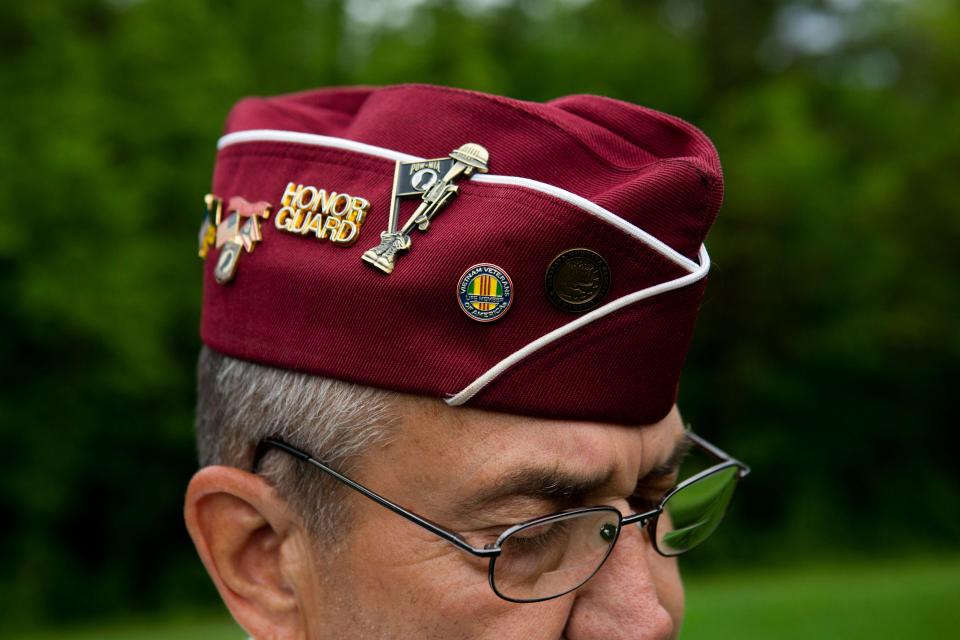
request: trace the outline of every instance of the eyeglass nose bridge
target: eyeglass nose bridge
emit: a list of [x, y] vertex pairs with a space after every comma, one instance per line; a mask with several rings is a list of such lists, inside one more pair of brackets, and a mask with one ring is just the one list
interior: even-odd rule
[[662, 507], [658, 507], [655, 509], [647, 512], [630, 515], [630, 516], [621, 518], [621, 528], [625, 525], [634, 524], [638, 524], [642, 527], [649, 525], [652, 522], [662, 513], [663, 509]]

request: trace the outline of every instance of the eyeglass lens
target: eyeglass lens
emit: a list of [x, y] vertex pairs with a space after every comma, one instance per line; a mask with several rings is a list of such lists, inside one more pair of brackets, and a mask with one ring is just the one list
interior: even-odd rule
[[733, 465], [718, 470], [688, 485], [677, 491], [667, 499], [663, 506], [664, 513], [656, 519], [654, 540], [657, 551], [666, 556], [673, 556], [681, 554], [699, 545], [711, 535], [723, 519], [739, 477], [739, 469]]
[[492, 574], [494, 587], [501, 596], [515, 601], [534, 601], [563, 594], [581, 585], [597, 571], [607, 557], [619, 533], [620, 515], [614, 508], [590, 511], [576, 512], [543, 522], [533, 523], [515, 531], [500, 541], [501, 553], [495, 560]]

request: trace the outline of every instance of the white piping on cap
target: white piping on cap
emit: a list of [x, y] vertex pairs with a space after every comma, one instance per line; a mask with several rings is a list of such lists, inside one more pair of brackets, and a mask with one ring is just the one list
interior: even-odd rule
[[684, 287], [705, 277], [710, 268], [710, 259], [705, 246], [701, 245], [699, 253], [700, 263], [694, 272], [669, 281], [648, 287], [626, 295], [593, 310], [529, 343], [505, 358], [492, 367], [459, 392], [445, 399], [447, 404], [453, 406], [463, 405], [488, 384], [509, 368], [544, 347], [564, 337], [590, 323], [636, 302], [673, 290]]
[[255, 129], [234, 132], [222, 136], [218, 141], [217, 146], [218, 150], [238, 143], [255, 142], [284, 142], [341, 149], [384, 158], [396, 161], [410, 162], [423, 159], [416, 156], [392, 150], [347, 139], [323, 135], [292, 131], [268, 129]]
[[[702, 267], [657, 238], [603, 207], [583, 197], [553, 185], [522, 177], [490, 174], [476, 174], [471, 179], [477, 182], [517, 186], [544, 193], [573, 205], [630, 235], [672, 262], [692, 273], [696, 272]], [[251, 142], [284, 142], [332, 148], [361, 153], [396, 161], [409, 162], [423, 160], [424, 158], [389, 149], [338, 137], [292, 131], [265, 129], [256, 129], [229, 133], [220, 138], [217, 145], [218, 150], [235, 144]]]
[[583, 197], [550, 184], [521, 177], [487, 174], [480, 174], [472, 177], [474, 181], [487, 183], [512, 185], [524, 187], [544, 193], [574, 205], [602, 220], [639, 239], [646, 245], [689, 272], [694, 272], [699, 269], [699, 265], [654, 236], [637, 227], [621, 217]]

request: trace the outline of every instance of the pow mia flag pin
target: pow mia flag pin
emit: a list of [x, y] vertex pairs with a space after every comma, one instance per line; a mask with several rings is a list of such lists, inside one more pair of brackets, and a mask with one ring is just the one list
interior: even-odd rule
[[[411, 244], [410, 235], [415, 227], [424, 232], [428, 229], [432, 218], [458, 194], [458, 188], [455, 181], [463, 177], [468, 178], [475, 172], [487, 173], [489, 154], [486, 148], [476, 143], [467, 143], [451, 152], [448, 157], [411, 162], [396, 162], [392, 199], [387, 229], [381, 233], [381, 243], [362, 254], [362, 259], [387, 275], [393, 272], [399, 251], [409, 250]], [[400, 198], [420, 195], [422, 201], [403, 227], [398, 228]]]

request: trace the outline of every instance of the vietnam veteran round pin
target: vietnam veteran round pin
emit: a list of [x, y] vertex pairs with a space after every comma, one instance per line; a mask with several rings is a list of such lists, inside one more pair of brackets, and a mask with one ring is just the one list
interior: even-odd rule
[[461, 309], [471, 318], [480, 322], [490, 322], [498, 319], [504, 315], [511, 305], [513, 293], [513, 287], [511, 279], [503, 269], [495, 265], [487, 263], [481, 263], [472, 266], [465, 271], [458, 281], [458, 298]]

